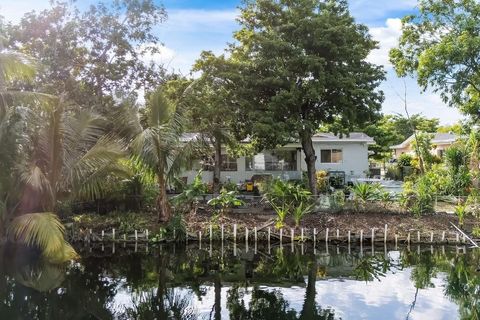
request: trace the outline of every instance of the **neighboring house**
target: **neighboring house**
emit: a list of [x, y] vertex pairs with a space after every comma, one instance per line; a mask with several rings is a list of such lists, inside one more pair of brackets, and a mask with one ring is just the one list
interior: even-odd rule
[[[226, 150], [222, 150], [222, 160], [221, 182], [242, 183], [256, 175], [270, 175], [288, 180], [302, 179], [302, 172], [306, 172], [307, 168], [304, 160], [305, 156], [299, 143], [291, 143], [274, 150], [265, 151], [252, 157], [233, 158], [226, 154]], [[346, 182], [365, 177], [369, 169], [368, 154], [368, 145], [374, 144], [374, 140], [365, 134], [353, 132], [347, 138], [346, 134], [341, 138], [330, 133], [319, 133], [312, 138], [317, 158], [316, 165], [317, 170], [345, 172]], [[213, 168], [210, 161], [195, 161], [190, 170], [184, 172], [181, 176], [190, 184], [200, 169], [203, 169], [203, 182], [213, 182]], [[184, 136], [184, 141], [195, 138], [195, 133]]]
[[[444, 151], [454, 143], [455, 143], [460, 136], [450, 133], [434, 133], [431, 142], [433, 147], [431, 153], [440, 157], [443, 157]], [[396, 159], [403, 154], [407, 154], [414, 155], [415, 151], [412, 144], [415, 138], [415, 135], [412, 135], [400, 144], [395, 146], [390, 147], [394, 153], [393, 157]]]

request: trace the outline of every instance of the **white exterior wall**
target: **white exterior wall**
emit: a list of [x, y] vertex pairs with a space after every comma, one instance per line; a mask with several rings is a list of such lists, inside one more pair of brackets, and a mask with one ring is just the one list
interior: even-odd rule
[[[346, 176], [346, 181], [349, 181], [353, 179], [366, 177], [366, 173], [369, 169], [368, 154], [368, 147], [367, 143], [357, 142], [340, 142], [336, 143], [326, 142], [314, 142], [315, 153], [317, 157], [316, 164], [316, 170], [335, 171], [344, 171]], [[320, 154], [322, 149], [342, 149], [342, 162], [338, 163], [321, 163], [321, 158]], [[302, 170], [306, 171], [306, 165], [305, 161], [302, 161]]]
[[[317, 158], [316, 165], [316, 170], [337, 171], [344, 171], [346, 176], [346, 181], [350, 181], [353, 179], [365, 177], [369, 168], [368, 157], [368, 147], [367, 143], [359, 142], [330, 142], [314, 141], [314, 146]], [[237, 171], [221, 171], [221, 182], [225, 182], [229, 181], [235, 183], [240, 183], [245, 181], [251, 179], [253, 175], [259, 175], [270, 174], [275, 177], [280, 177], [287, 180], [301, 179], [303, 171], [306, 171], [305, 156], [303, 152], [297, 151], [297, 171], [270, 171], [258, 170], [246, 171], [246, 160], [244, 156], [237, 159]], [[321, 163], [320, 149], [342, 149], [342, 162], [329, 164]], [[187, 177], [187, 182], [191, 183], [198, 172], [195, 169], [190, 171], [185, 171], [180, 177]], [[203, 171], [202, 176], [202, 180], [208, 183], [213, 181], [213, 171]], [[296, 146], [291, 144], [288, 147]]]

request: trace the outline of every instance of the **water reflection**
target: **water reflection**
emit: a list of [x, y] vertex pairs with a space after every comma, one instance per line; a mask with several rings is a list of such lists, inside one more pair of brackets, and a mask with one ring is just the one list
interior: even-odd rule
[[480, 319], [480, 276], [476, 270], [480, 264], [480, 251], [470, 250], [463, 254], [452, 248], [438, 247], [396, 251], [338, 247], [314, 251], [312, 247], [296, 248], [292, 254], [291, 248], [257, 246], [257, 250], [247, 250], [244, 246], [225, 243], [211, 246], [204, 251], [194, 244], [180, 247], [164, 246], [149, 249], [150, 254], [140, 248], [78, 248], [84, 258], [80, 262], [67, 266], [54, 266], [39, 262], [34, 264], [15, 260], [9, 255], [3, 257], [0, 266], [0, 319], [243, 319], [473, 319]]

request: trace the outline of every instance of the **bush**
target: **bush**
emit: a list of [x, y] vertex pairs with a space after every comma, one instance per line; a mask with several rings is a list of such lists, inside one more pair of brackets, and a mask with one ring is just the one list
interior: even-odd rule
[[413, 158], [410, 154], [402, 154], [398, 157], [397, 164], [400, 167], [408, 167], [412, 166], [412, 162]]
[[173, 198], [173, 204], [178, 207], [184, 210], [187, 209], [192, 210], [194, 206], [198, 200], [198, 198], [204, 195], [208, 192], [208, 185], [202, 182], [202, 173], [200, 170], [195, 177], [192, 183], [188, 185], [183, 187], [183, 191], [180, 194]]
[[244, 205], [244, 201], [237, 198], [239, 192], [235, 191], [226, 191], [228, 190], [222, 188], [219, 195], [216, 197], [208, 201], [208, 204], [212, 206], [219, 207], [220, 207], [219, 214], [222, 215], [227, 212], [230, 208]]
[[432, 180], [433, 175], [429, 174], [419, 177], [415, 182], [411, 181], [405, 182], [403, 191], [400, 200], [400, 204], [405, 208], [410, 211], [414, 214], [418, 216], [422, 214], [432, 212], [433, 210], [434, 197], [437, 190]]
[[320, 193], [325, 193], [329, 191], [329, 183], [328, 172], [323, 170], [321, 171], [317, 171], [316, 174], [317, 191]]
[[264, 187], [264, 198], [272, 207], [278, 215], [276, 227], [279, 228], [283, 228], [285, 219], [288, 214], [295, 214], [298, 218], [298, 224], [303, 217], [303, 216], [313, 209], [311, 193], [300, 185], [298, 185], [278, 179], [274, 179]]

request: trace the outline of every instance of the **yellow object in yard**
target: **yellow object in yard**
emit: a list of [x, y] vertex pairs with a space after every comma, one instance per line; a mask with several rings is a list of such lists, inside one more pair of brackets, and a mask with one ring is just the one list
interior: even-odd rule
[[246, 182], [246, 191], [249, 192], [253, 192], [254, 187], [254, 183], [250, 181], [248, 182]]

